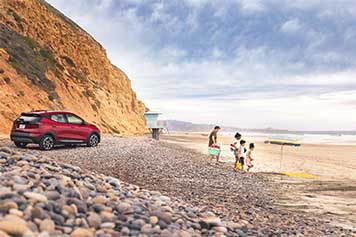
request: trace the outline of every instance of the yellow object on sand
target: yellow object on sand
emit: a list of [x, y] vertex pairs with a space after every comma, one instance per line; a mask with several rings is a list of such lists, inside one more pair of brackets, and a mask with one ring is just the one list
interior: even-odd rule
[[239, 170], [241, 169], [241, 163], [240, 162], [236, 163], [236, 164], [235, 168]]
[[281, 173], [290, 177], [304, 178], [311, 179], [315, 179], [319, 177], [311, 174], [305, 173], [295, 173], [287, 172], [283, 172]]

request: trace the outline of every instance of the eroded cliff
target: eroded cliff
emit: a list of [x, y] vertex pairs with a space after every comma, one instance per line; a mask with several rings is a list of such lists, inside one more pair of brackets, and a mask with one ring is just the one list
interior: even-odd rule
[[21, 112], [40, 109], [63, 110], [71, 111], [96, 124], [105, 132], [116, 133], [124, 135], [139, 134], [145, 132], [145, 124], [143, 114], [145, 110], [144, 104], [138, 100], [135, 93], [132, 89], [130, 81], [123, 71], [111, 64], [106, 55], [105, 49], [86, 32], [73, 22], [43, 0], [0, 0], [0, 133], [7, 134], [11, 128], [12, 122]]

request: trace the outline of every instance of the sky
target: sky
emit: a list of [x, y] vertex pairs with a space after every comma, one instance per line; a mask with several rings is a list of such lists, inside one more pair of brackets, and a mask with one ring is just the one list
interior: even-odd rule
[[355, 130], [356, 110], [356, 7], [355, 0], [177, 0], [46, 0], [76, 22], [106, 48], [109, 59], [128, 75], [138, 96], [150, 109], [164, 113], [162, 118], [249, 128], [275, 128], [295, 130]]

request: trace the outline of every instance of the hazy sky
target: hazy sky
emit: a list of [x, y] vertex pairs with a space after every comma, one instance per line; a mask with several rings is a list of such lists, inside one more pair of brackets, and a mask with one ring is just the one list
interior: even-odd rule
[[151, 0], [47, 0], [53, 5], [75, 21], [98, 40], [107, 50], [108, 55], [112, 62], [127, 73], [139, 98], [143, 100], [147, 107], [163, 112], [166, 118], [183, 120], [201, 123], [213, 123], [243, 127], [258, 128], [270, 127], [303, 130], [322, 130], [355, 129], [356, 111], [356, 5], [354, 0], [218, 0], [171, 0], [167, 1]]

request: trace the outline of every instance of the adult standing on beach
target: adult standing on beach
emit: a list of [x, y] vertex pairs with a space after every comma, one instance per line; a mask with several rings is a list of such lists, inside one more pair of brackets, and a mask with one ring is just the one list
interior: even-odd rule
[[[209, 141], [208, 145], [209, 147], [213, 147], [221, 149], [219, 145], [217, 143], [217, 134], [221, 128], [219, 126], [215, 126], [213, 130], [210, 132], [209, 137]], [[219, 162], [220, 154], [220, 153], [216, 156], [217, 162]]]

